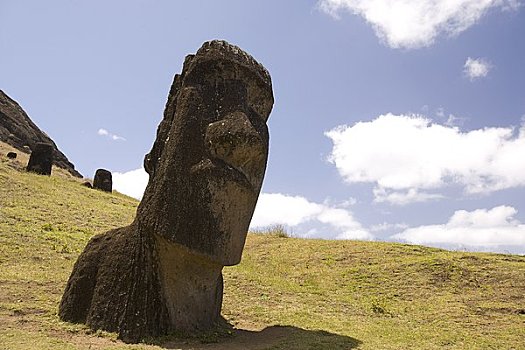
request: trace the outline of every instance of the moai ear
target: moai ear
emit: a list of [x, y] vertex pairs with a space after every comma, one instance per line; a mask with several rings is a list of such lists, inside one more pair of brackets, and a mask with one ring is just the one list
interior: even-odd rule
[[150, 153], [148, 153], [144, 156], [143, 165], [143, 166], [146, 172], [151, 176], [153, 171], [154, 165], [151, 158]]
[[154, 143], [150, 152], [145, 155], [144, 160], [143, 166], [146, 171], [150, 176], [150, 178], [154, 176], [157, 167], [164, 148], [165, 140], [171, 126], [171, 120], [163, 119], [159, 125], [157, 131], [157, 137]]

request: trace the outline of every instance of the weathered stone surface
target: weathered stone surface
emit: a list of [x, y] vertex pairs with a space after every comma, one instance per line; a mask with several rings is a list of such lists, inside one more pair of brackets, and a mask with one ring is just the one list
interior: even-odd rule
[[130, 226], [110, 231], [91, 240], [75, 265], [60, 305], [59, 314], [62, 320], [87, 323], [91, 328], [117, 331], [123, 341], [136, 342], [146, 336], [156, 336], [175, 331], [197, 331], [209, 329], [219, 319], [222, 300], [222, 268], [226, 265], [235, 265], [240, 261], [248, 228], [263, 180], [268, 152], [268, 133], [266, 122], [274, 103], [270, 77], [266, 69], [239, 48], [222, 41], [212, 41], [204, 44], [195, 55], [187, 55], [182, 73], [175, 76], [152, 150], [144, 159], [144, 166], [151, 177], [134, 221]]
[[105, 169], [97, 169], [95, 173], [95, 175], [93, 183], [93, 188], [95, 189], [99, 189], [106, 192], [112, 192], [112, 173], [109, 171]]
[[65, 169], [75, 177], [83, 177], [80, 173], [76, 171], [74, 166], [58, 148], [51, 138], [39, 129], [20, 106], [17, 102], [12, 99], [0, 89], [0, 140], [23, 152], [28, 153], [30, 149], [34, 149], [36, 144], [40, 142], [51, 144], [54, 150], [54, 164], [59, 167]]
[[17, 153], [15, 152], [8, 152], [7, 154], [7, 158], [12, 159], [16, 159], [17, 157]]
[[91, 183], [88, 181], [86, 181], [82, 183], [82, 186], [89, 188], [92, 188], [93, 187]]
[[54, 149], [52, 144], [46, 143], [36, 143], [31, 153], [26, 170], [32, 172], [42, 175], [51, 175], [54, 156]]

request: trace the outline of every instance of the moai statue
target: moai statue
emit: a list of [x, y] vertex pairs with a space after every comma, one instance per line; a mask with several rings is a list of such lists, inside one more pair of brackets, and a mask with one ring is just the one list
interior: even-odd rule
[[85, 323], [91, 328], [118, 332], [121, 339], [127, 342], [137, 342], [148, 336], [157, 336], [177, 331], [195, 332], [210, 329], [219, 320], [223, 290], [222, 268], [240, 262], [247, 232], [260, 190], [266, 167], [269, 137], [266, 123], [274, 103], [270, 76], [266, 69], [241, 49], [221, 40], [204, 43], [197, 53], [186, 57], [182, 73], [175, 76], [152, 150], [145, 158], [144, 165], [150, 178], [134, 222], [129, 226], [113, 230], [93, 238], [78, 259], [66, 287], [59, 309], [60, 319], [67, 321]]
[[51, 175], [52, 167], [54, 156], [54, 149], [52, 144], [40, 142], [36, 143], [32, 150], [27, 166], [26, 170], [32, 172], [42, 175]]
[[97, 169], [95, 173], [95, 177], [94, 178], [92, 188], [97, 189], [107, 192], [112, 192], [112, 174], [110, 171], [103, 169]]

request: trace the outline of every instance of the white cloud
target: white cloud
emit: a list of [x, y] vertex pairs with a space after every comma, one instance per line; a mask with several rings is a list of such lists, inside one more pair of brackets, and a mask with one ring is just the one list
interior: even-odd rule
[[288, 226], [296, 226], [302, 223], [310, 220], [321, 213], [323, 209], [322, 205], [310, 202], [305, 198], [298, 196], [289, 196], [278, 193], [262, 193], [259, 197], [257, 205], [251, 224], [252, 227], [262, 227], [280, 224]]
[[458, 117], [453, 114], [448, 114], [448, 117], [443, 107], [440, 107], [436, 110], [435, 115], [436, 117], [442, 120], [444, 120], [444, 125], [452, 127], [457, 126], [462, 126], [467, 119], [468, 118]]
[[109, 132], [107, 130], [100, 128], [97, 133], [100, 136], [108, 136], [109, 134]]
[[472, 81], [481, 78], [486, 77], [492, 67], [490, 63], [483, 59], [473, 59], [469, 57], [468, 58], [464, 65], [464, 72], [467, 77]]
[[506, 11], [515, 11], [524, 5], [519, 1], [521, 0], [508, 0], [503, 6], [503, 10]]
[[407, 224], [403, 223], [395, 223], [393, 224], [391, 223], [384, 222], [380, 224], [373, 225], [369, 227], [370, 231], [375, 232], [379, 232], [386, 231], [394, 229], [398, 229], [403, 230], [408, 228], [409, 227]]
[[346, 239], [369, 240], [373, 239], [373, 236], [356, 221], [348, 210], [337, 208], [323, 207], [322, 211], [316, 218], [319, 222], [330, 225], [336, 229], [342, 231], [334, 238], [339, 239]]
[[125, 138], [112, 133], [105, 129], [101, 128], [97, 131], [97, 133], [99, 136], [103, 136], [115, 141], [126, 141], [126, 139]]
[[518, 252], [525, 253], [525, 226], [513, 218], [517, 212], [515, 208], [508, 206], [498, 206], [489, 210], [485, 209], [480, 209], [472, 211], [459, 210], [455, 212], [446, 224], [438, 225], [430, 225], [411, 228], [393, 236], [391, 238], [415, 244], [421, 244], [448, 247], [465, 247], [480, 250], [500, 251], [510, 249]]
[[359, 229], [359, 230], [354, 229], [352, 230], [346, 230], [336, 236], [335, 239], [342, 240], [373, 240], [374, 236], [367, 231], [363, 229]]
[[347, 183], [374, 183], [375, 201], [402, 204], [441, 198], [437, 190], [452, 185], [460, 185], [466, 194], [489, 193], [497, 190], [525, 186], [525, 127], [521, 127], [518, 132], [513, 128], [486, 128], [462, 133], [459, 128], [432, 123], [429, 119], [419, 115], [399, 115], [387, 114], [369, 122], [359, 122], [352, 126], [341, 126], [325, 133], [333, 142], [333, 148], [329, 159], [337, 168], [340, 174]]
[[356, 198], [351, 197], [341, 203], [340, 206], [343, 207], [347, 208], [353, 206], [358, 202]]
[[466, 118], [456, 117], [455, 115], [451, 114], [450, 113], [445, 123], [443, 123], [447, 126], [453, 127], [456, 126], [461, 126], [465, 122]]
[[517, 10], [519, 4], [517, 0], [401, 0], [397, 1], [387, 0], [318, 0], [319, 9], [338, 19], [341, 12], [346, 11], [362, 17], [374, 28], [376, 35], [393, 48], [417, 48], [431, 45], [440, 34], [451, 35], [457, 35], [476, 23], [489, 9], [499, 7], [505, 10]]
[[310, 236], [322, 231], [324, 235], [336, 232], [332, 235], [337, 239], [351, 239], [368, 240], [373, 239], [372, 235], [362, 227], [360, 223], [355, 220], [351, 212], [345, 209], [312, 202], [301, 196], [291, 196], [278, 193], [262, 193], [259, 198], [251, 224], [251, 228], [255, 229], [280, 224], [292, 228], [307, 224], [315, 225], [315, 230], [308, 230]]
[[143, 168], [133, 170], [123, 173], [116, 172], [112, 174], [113, 188], [119, 192], [135, 198], [140, 200], [142, 197], [145, 189], [149, 180], [149, 176]]
[[374, 197], [374, 201], [378, 203], [388, 203], [398, 205], [406, 205], [411, 203], [424, 202], [445, 198], [441, 194], [421, 192], [414, 188], [410, 188], [406, 191], [392, 191], [382, 187], [377, 187], [373, 189]]

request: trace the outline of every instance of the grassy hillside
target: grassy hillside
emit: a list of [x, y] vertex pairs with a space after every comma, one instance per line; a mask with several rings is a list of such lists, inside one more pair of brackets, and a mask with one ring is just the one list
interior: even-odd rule
[[238, 329], [229, 336], [216, 336], [212, 333], [200, 338], [182, 338], [170, 337], [150, 340], [149, 344], [127, 345], [116, 340], [114, 334], [89, 331], [85, 326], [62, 323], [55, 315], [61, 295], [76, 258], [92, 235], [111, 228], [128, 224], [134, 216], [137, 201], [119, 194], [109, 194], [83, 187], [77, 180], [63, 176], [44, 177], [18, 171], [20, 167], [5, 158], [3, 152], [0, 156], [0, 349], [332, 349], [525, 349], [525, 257], [502, 255], [453, 252], [408, 245], [368, 242], [303, 240], [272, 235], [249, 235], [241, 265], [224, 269], [225, 283], [223, 314], [227, 321]]

